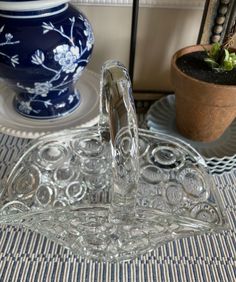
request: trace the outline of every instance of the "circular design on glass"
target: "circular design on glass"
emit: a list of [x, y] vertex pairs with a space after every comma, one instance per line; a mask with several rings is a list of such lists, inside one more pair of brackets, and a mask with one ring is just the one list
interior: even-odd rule
[[144, 208], [150, 207], [148, 208], [152, 207], [152, 199], [151, 201], [150, 197], [139, 197], [137, 200], [138, 205], [142, 207], [146, 207]]
[[35, 198], [38, 204], [41, 206], [45, 207], [49, 205], [54, 201], [55, 197], [55, 192], [53, 188], [49, 186], [51, 185], [49, 183], [47, 186], [47, 182], [46, 184], [40, 185], [37, 190], [35, 196]]
[[165, 212], [171, 212], [171, 210], [166, 202], [166, 201], [163, 200], [163, 197], [158, 195], [158, 196], [153, 197], [152, 205], [151, 207], [155, 209], [164, 211]]
[[31, 209], [23, 203], [18, 201], [12, 201], [10, 202], [9, 202], [2, 207], [0, 211], [1, 214], [4, 215], [16, 214], [18, 213], [27, 212]]
[[143, 157], [146, 153], [150, 146], [151, 145], [149, 145], [147, 140], [141, 136], [139, 136], [138, 144], [139, 146], [139, 157]]
[[65, 193], [68, 198], [68, 200], [71, 202], [69, 203], [74, 203], [74, 202], [82, 200], [86, 194], [85, 184], [78, 182], [80, 181], [76, 181], [71, 183], [70, 183], [66, 189]]
[[124, 165], [124, 169], [128, 172], [132, 173], [134, 169], [134, 165], [133, 158], [128, 157], [128, 158], [124, 160], [123, 165]]
[[118, 138], [117, 143], [120, 150], [123, 155], [126, 156], [131, 154], [132, 146], [132, 138], [130, 134], [125, 133], [125, 136], [123, 136], [120, 138]]
[[1, 181], [0, 179], [0, 199], [2, 199], [3, 198], [6, 191], [6, 186], [7, 180], [6, 179], [2, 179]]
[[179, 172], [178, 177], [179, 180], [182, 184], [186, 193], [191, 196], [194, 197], [199, 198], [199, 197], [208, 199], [207, 198], [208, 196], [207, 185], [206, 181], [202, 172], [199, 170], [195, 168], [191, 167], [188, 167], [184, 168]]
[[10, 182], [8, 186], [8, 191], [9, 197], [10, 199], [14, 198], [16, 199], [27, 200], [32, 197], [39, 184], [41, 176], [41, 174], [37, 167], [33, 166], [27, 166], [27, 164], [22, 164], [19, 168], [18, 166], [18, 171], [16, 172], [14, 177]]
[[92, 137], [90, 138], [80, 138], [76, 139], [72, 142], [72, 146], [73, 150], [77, 155], [82, 155], [80, 154], [87, 156], [94, 156], [94, 157], [99, 155], [103, 152], [104, 148], [104, 146], [101, 141], [97, 138]]
[[117, 172], [117, 175], [121, 178], [126, 178], [128, 175], [128, 173], [124, 165], [123, 164], [119, 164], [116, 168]]
[[70, 156], [70, 152], [66, 144], [55, 143], [53, 142], [51, 143], [42, 145], [36, 152], [36, 154], [35, 159], [37, 164], [47, 170], [50, 170], [55, 168], [66, 162], [69, 158]]
[[81, 158], [81, 170], [83, 173], [90, 174], [100, 174], [106, 172], [106, 171], [110, 165], [108, 161], [105, 157], [95, 158], [93, 157], [89, 157], [91, 158]]
[[192, 217], [198, 220], [200, 220], [209, 223], [218, 224], [220, 221], [220, 216], [216, 209], [211, 205], [207, 203], [202, 203], [195, 205], [192, 209], [190, 214], [191, 214]]
[[89, 176], [91, 177], [86, 178], [85, 182], [88, 189], [91, 190], [96, 191], [100, 191], [108, 187], [108, 188], [111, 187], [111, 181], [112, 177], [111, 173], [107, 173], [105, 174], [93, 176]]
[[[68, 183], [75, 179], [77, 173], [75, 172], [75, 168], [70, 166], [63, 166], [65, 167], [60, 167], [55, 170], [53, 176], [54, 180], [59, 186], [63, 186], [67, 183]], [[79, 171], [78, 172], [79, 174]]]
[[164, 195], [167, 202], [168, 203], [173, 206], [177, 206], [182, 202], [184, 194], [183, 191], [183, 186], [179, 183], [177, 183], [173, 181], [170, 182], [166, 184], [164, 188]]
[[143, 167], [142, 167], [140, 171], [140, 173], [144, 180], [148, 182], [148, 183], [152, 183], [152, 184], [161, 182], [162, 181], [165, 179], [166, 181], [166, 177], [164, 177], [163, 171], [160, 168], [153, 165], [147, 165]]
[[164, 169], [172, 169], [181, 167], [184, 163], [184, 158], [183, 154], [181, 154], [177, 148], [167, 145], [158, 145], [158, 147], [154, 148], [151, 153], [151, 162], [152, 162], [156, 165]]
[[137, 193], [137, 199], [139, 198], [148, 197], [152, 199], [153, 200], [152, 196], [153, 197], [159, 195], [161, 191], [160, 190], [161, 185], [151, 184], [153, 183], [148, 183], [145, 181], [139, 180], [138, 184]]
[[69, 205], [69, 203], [67, 199], [56, 199], [53, 203], [53, 207], [57, 208], [61, 208]]
[[132, 131], [126, 127], [121, 129], [120, 129], [116, 136], [115, 141], [115, 145], [117, 152], [121, 157], [125, 158], [130, 156], [133, 155], [136, 150], [137, 147], [138, 149], [138, 145], [137, 141], [139, 141], [135, 139], [135, 135], [132, 135]]

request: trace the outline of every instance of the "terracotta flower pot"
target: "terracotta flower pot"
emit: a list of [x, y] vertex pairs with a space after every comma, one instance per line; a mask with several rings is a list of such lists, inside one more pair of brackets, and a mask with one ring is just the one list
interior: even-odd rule
[[[222, 85], [206, 82], [190, 77], [181, 71], [176, 64], [176, 60], [185, 54], [203, 50], [202, 45], [197, 45], [193, 46], [187, 47], [176, 52], [173, 56], [171, 66], [171, 76], [176, 98], [176, 124], [177, 128], [182, 135], [192, 140], [208, 142], [212, 141], [220, 137], [232, 122], [236, 116], [236, 85]], [[204, 46], [208, 48], [210, 46]]]

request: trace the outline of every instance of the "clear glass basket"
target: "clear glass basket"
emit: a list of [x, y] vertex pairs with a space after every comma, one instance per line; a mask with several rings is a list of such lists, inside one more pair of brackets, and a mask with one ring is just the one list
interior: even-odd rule
[[40, 233], [70, 249], [75, 253], [86, 258], [111, 261], [131, 259], [155, 248], [168, 241], [200, 233], [219, 231], [228, 227], [228, 223], [220, 202], [217, 191], [203, 159], [193, 148], [184, 142], [167, 135], [152, 132], [138, 128], [132, 95], [131, 85], [127, 70], [118, 61], [109, 61], [104, 64], [101, 77], [100, 118], [98, 127], [67, 130], [44, 136], [30, 143], [14, 166], [4, 184], [0, 200], [0, 224], [20, 225]]

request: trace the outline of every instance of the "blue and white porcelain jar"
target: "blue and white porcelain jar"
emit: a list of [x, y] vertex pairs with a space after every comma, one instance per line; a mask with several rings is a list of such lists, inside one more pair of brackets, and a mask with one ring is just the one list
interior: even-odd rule
[[94, 41], [93, 31], [87, 18], [70, 4], [68, 0], [20, 0], [16, 1], [6, 0], [0, 2], [0, 76], [6, 80], [13, 87], [16, 94], [14, 98], [14, 108], [21, 114], [29, 118], [46, 119], [61, 117], [75, 110], [80, 105], [80, 93], [74, 87], [76, 81], [87, 64], [92, 52]]

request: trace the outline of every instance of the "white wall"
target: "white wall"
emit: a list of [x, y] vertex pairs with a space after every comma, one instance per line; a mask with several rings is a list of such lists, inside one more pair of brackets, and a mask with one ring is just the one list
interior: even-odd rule
[[[185, 46], [195, 44], [196, 42], [201, 20], [203, 8], [202, 1], [192, 0], [187, 1], [185, 0], [168, 0], [158, 1], [158, 5], [151, 4], [156, 1], [151, 1], [145, 0], [150, 4], [146, 5], [141, 5], [139, 12], [138, 34], [137, 39], [134, 84], [134, 89], [143, 91], [146, 90], [164, 90], [169, 91], [172, 89], [170, 79], [170, 73], [169, 73], [171, 57], [175, 51]], [[89, 68], [97, 72], [99, 72], [103, 62], [108, 59], [118, 59], [128, 67], [129, 57], [132, 8], [129, 1], [122, 0], [127, 4], [122, 6], [119, 1], [109, 1], [112, 2], [119, 2], [119, 5], [82, 5], [78, 2], [91, 2], [97, 0], [77, 0], [76, 4], [88, 17], [93, 27], [95, 35], [95, 47]], [[164, 3], [162, 7], [161, 2]]]
[[85, 14], [88, 18], [92, 25], [94, 31], [95, 37], [95, 44], [92, 58], [89, 67], [94, 70], [98, 72], [105, 60], [110, 59], [116, 59], [122, 62], [127, 66], [129, 59], [130, 33], [131, 27], [131, 7], [118, 7], [94, 6], [81, 6], [80, 8]]
[[174, 52], [183, 47], [188, 45], [192, 45], [196, 43], [201, 21], [202, 11], [197, 10], [154, 8], [141, 8], [140, 10], [138, 30], [138, 38], [136, 55], [134, 85], [136, 89], [159, 90], [171, 90], [170, 78], [169, 71], [171, 58]]

